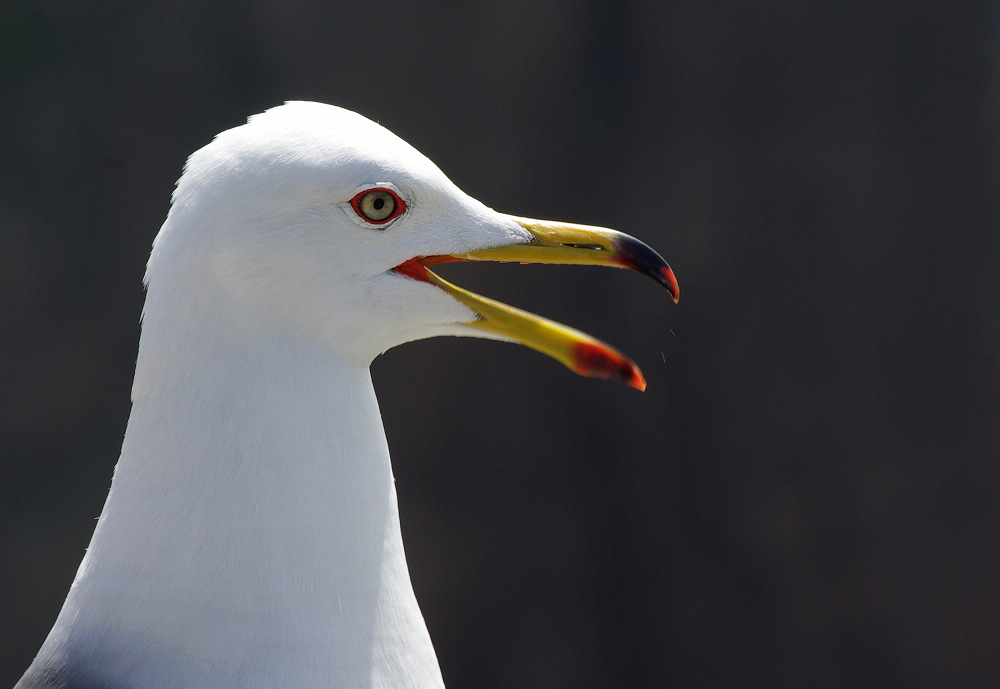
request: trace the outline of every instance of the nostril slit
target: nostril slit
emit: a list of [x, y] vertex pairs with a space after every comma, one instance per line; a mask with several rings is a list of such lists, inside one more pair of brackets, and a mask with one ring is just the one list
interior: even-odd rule
[[577, 243], [561, 243], [561, 246], [569, 248], [586, 249], [599, 251], [604, 249], [600, 244]]

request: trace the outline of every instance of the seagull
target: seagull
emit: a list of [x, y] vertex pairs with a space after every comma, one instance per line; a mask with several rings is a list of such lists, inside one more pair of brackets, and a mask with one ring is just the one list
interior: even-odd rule
[[128, 425], [106, 504], [57, 621], [16, 689], [300, 689], [423, 689], [444, 687], [436, 655], [411, 585], [403, 548], [392, 468], [368, 365], [383, 351], [407, 341], [441, 335], [482, 337], [520, 343], [554, 358], [578, 373], [611, 379], [644, 390], [643, 374], [625, 355], [578, 331], [472, 293], [441, 278], [430, 266], [457, 261], [588, 264], [630, 268], [655, 279], [677, 300], [678, 284], [668, 264], [648, 245], [615, 230], [502, 215], [462, 192], [429, 159], [383, 127], [349, 110], [313, 102], [287, 102], [224, 132], [189, 158], [151, 252], [144, 280], [146, 294]]

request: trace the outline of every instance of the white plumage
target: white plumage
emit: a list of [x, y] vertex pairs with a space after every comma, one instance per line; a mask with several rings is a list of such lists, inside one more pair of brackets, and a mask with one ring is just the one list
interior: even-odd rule
[[[352, 112], [314, 103], [288, 103], [221, 135], [191, 157], [174, 193], [171, 210], [154, 243], [146, 274], [147, 292], [129, 423], [111, 490], [94, 536], [54, 628], [18, 688], [55, 688], [442, 687], [441, 673], [407, 574], [389, 455], [367, 366], [376, 355], [402, 342], [437, 335], [474, 335], [519, 341], [547, 352], [580, 371], [630, 380], [629, 362], [586, 336], [467, 293], [439, 279], [423, 266], [449, 259], [525, 259], [518, 251], [535, 246], [542, 262], [564, 252], [569, 262], [612, 263], [650, 273], [677, 294], [672, 274], [640, 249], [640, 260], [614, 249], [645, 245], [609, 231], [534, 222], [499, 214], [461, 192], [433, 163], [388, 131]], [[398, 213], [386, 222], [367, 219], [376, 207]], [[588, 232], [596, 244], [558, 240]], [[382, 195], [362, 207], [358, 200], [370, 189]], [[541, 237], [548, 226], [565, 233], [552, 240]]]

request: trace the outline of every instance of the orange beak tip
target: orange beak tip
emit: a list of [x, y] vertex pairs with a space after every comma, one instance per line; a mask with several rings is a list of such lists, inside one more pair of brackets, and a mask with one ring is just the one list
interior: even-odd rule
[[679, 286], [672, 270], [669, 266], [664, 266], [662, 269], [662, 282], [670, 293], [675, 303], [679, 303]]
[[637, 370], [637, 375], [635, 380], [627, 382], [629, 386], [641, 392], [645, 391], [647, 386], [646, 382], [643, 376]]
[[619, 381], [637, 390], [642, 391], [646, 389], [646, 381], [638, 367], [632, 362], [623, 356], [608, 348], [595, 343], [585, 342], [579, 342], [574, 346], [572, 354], [572, 368], [577, 374]]

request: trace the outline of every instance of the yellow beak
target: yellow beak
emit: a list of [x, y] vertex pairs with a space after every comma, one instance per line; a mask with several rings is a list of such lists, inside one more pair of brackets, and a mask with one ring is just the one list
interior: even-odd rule
[[418, 257], [396, 267], [397, 272], [435, 285], [478, 314], [479, 318], [467, 325], [486, 331], [503, 339], [526, 345], [559, 361], [578, 374], [617, 380], [639, 390], [645, 390], [646, 382], [635, 363], [613, 348], [577, 330], [467, 291], [443, 279], [428, 269], [428, 265], [453, 261], [490, 261], [528, 263], [599, 265], [632, 269], [651, 277], [665, 287], [676, 302], [679, 297], [679, 289], [674, 274], [664, 259], [646, 244], [628, 235], [609, 229], [507, 216], [529, 232], [532, 238], [528, 243], [493, 247], [455, 255]]

